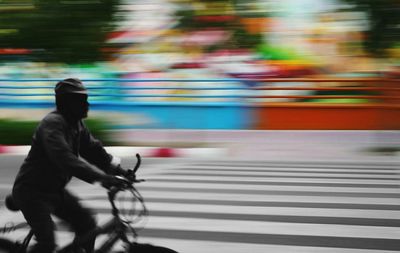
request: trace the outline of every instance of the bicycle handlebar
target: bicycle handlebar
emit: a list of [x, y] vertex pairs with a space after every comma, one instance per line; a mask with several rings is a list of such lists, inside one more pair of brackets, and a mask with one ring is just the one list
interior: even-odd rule
[[136, 164], [134, 168], [127, 171], [127, 173], [123, 176], [116, 176], [117, 179], [120, 180], [121, 184], [120, 185], [111, 187], [108, 191], [109, 200], [110, 200], [112, 207], [116, 209], [114, 203], [113, 204], [116, 194], [121, 191], [130, 189], [134, 189], [134, 184], [137, 183], [144, 182], [145, 180], [136, 178], [136, 173], [139, 168], [141, 164], [141, 157], [137, 152], [136, 156], [137, 160]]
[[136, 154], [137, 162], [133, 170], [133, 174], [135, 174], [141, 164], [141, 158], [139, 154], [138, 153]]

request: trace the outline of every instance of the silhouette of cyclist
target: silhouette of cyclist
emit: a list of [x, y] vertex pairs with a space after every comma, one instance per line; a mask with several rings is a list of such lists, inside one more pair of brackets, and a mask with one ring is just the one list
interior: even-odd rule
[[[13, 201], [21, 210], [26, 220], [31, 227], [37, 242], [30, 252], [39, 253], [51, 253], [56, 249], [54, 225], [51, 215], [54, 215], [67, 222], [75, 232], [77, 236], [83, 235], [96, 227], [96, 222], [90, 210], [82, 206], [77, 198], [67, 190], [66, 186], [73, 176], [89, 183], [99, 182], [104, 186], [110, 186], [118, 184], [118, 180], [114, 175], [124, 174], [124, 170], [119, 165], [116, 158], [106, 152], [101, 142], [93, 137], [82, 120], [87, 117], [89, 107], [87, 90], [79, 79], [69, 78], [57, 83], [55, 87], [56, 110], [46, 115], [42, 120], [34, 132], [30, 150], [21, 167], [15, 180], [12, 192]], [[87, 253], [94, 252], [94, 240], [83, 247]]]

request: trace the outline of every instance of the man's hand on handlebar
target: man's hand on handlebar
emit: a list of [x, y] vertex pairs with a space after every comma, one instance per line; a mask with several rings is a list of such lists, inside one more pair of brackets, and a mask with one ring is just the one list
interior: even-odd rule
[[125, 177], [129, 176], [129, 170], [127, 170], [123, 168], [120, 165], [116, 167], [114, 171], [114, 175], [120, 175]]
[[127, 169], [122, 168], [120, 163], [120, 159], [116, 159], [116, 157], [113, 157], [113, 160], [110, 165], [110, 169], [108, 171], [106, 175], [105, 175], [99, 180], [102, 186], [108, 189], [109, 189], [114, 186], [120, 188], [131, 184], [134, 183], [144, 182], [145, 180], [136, 178], [136, 172], [139, 167], [141, 163], [141, 158], [139, 154], [136, 154], [137, 162], [134, 168], [126, 170]]
[[119, 188], [124, 187], [126, 186], [128, 181], [125, 178], [117, 176], [109, 175], [105, 174], [100, 180], [101, 185], [105, 188], [109, 189], [112, 187], [117, 187]]
[[118, 176], [122, 176], [130, 181], [135, 182], [136, 182], [136, 176], [133, 170], [131, 169], [127, 169], [129, 170], [123, 169], [119, 164], [114, 170], [114, 175]]

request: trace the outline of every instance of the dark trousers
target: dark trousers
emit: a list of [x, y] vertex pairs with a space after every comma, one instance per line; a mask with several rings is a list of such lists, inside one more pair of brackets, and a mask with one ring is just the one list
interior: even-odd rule
[[[96, 222], [90, 210], [82, 206], [76, 197], [66, 190], [53, 194], [38, 192], [31, 189], [20, 189], [12, 191], [14, 200], [21, 209], [24, 216], [31, 228], [35, 236], [37, 243], [31, 252], [49, 253], [54, 252], [56, 247], [55, 240], [55, 225], [50, 215], [53, 214], [68, 223], [75, 232], [77, 237], [81, 236], [85, 234], [96, 227]], [[87, 253], [91, 253], [94, 252], [94, 248], [95, 238], [83, 247]]]

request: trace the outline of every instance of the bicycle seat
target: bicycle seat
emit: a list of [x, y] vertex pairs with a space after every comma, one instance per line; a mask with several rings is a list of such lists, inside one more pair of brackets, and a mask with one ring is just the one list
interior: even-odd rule
[[8, 209], [12, 211], [19, 211], [20, 209], [15, 203], [13, 199], [11, 194], [7, 195], [7, 196], [5, 200], [5, 204]]

